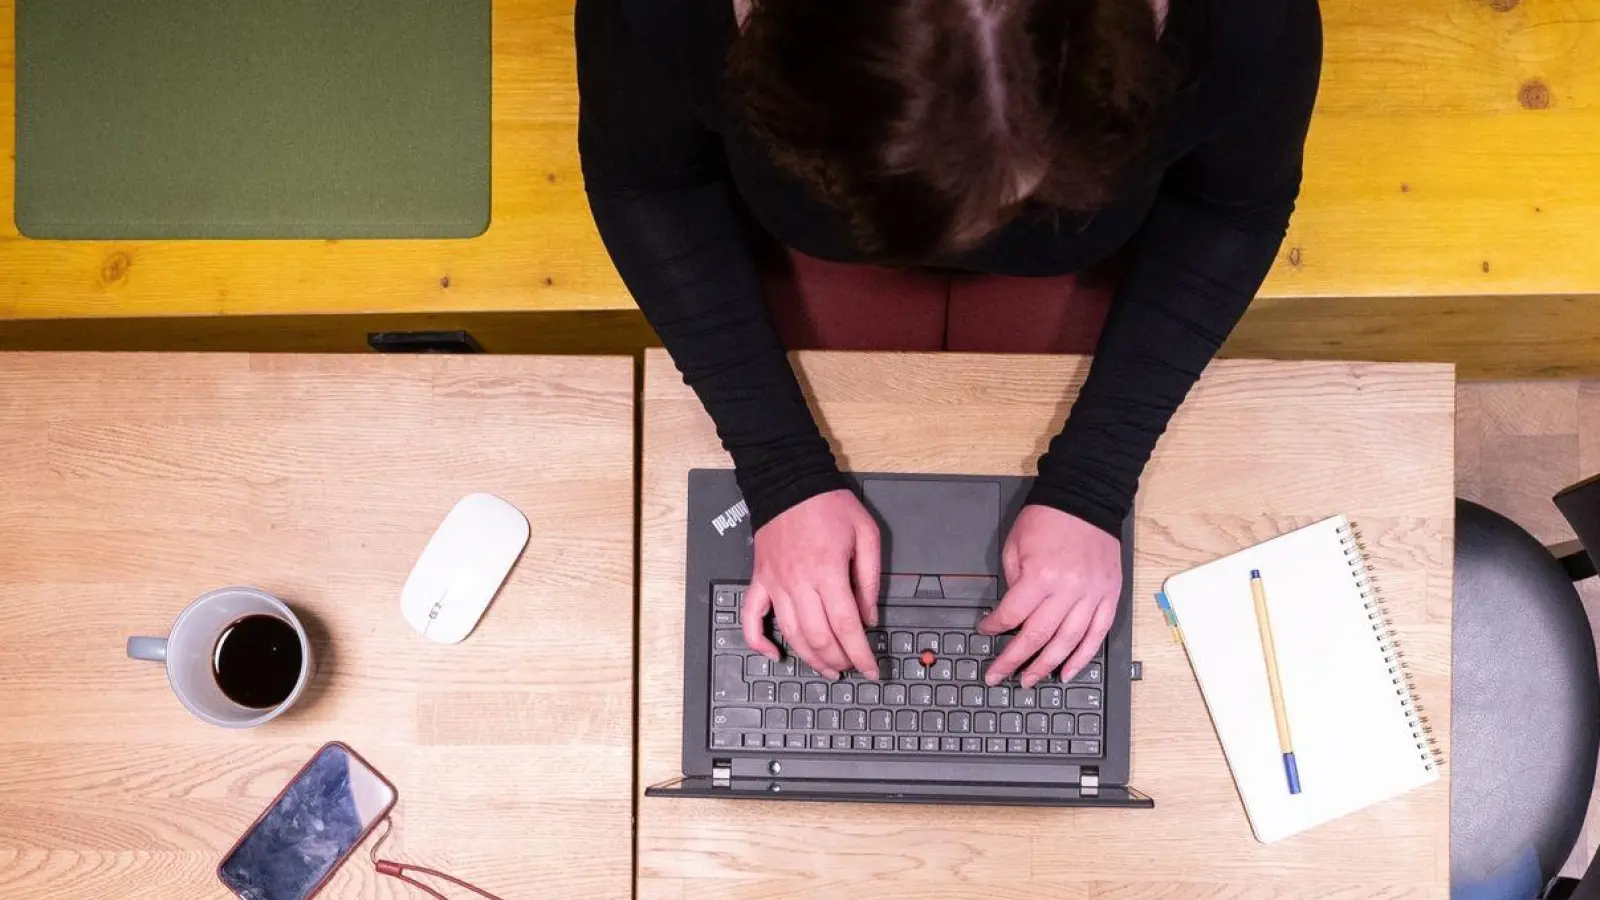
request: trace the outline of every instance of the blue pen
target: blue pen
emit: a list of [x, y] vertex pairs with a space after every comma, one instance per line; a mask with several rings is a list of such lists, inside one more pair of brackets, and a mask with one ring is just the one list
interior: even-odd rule
[[1301, 787], [1284, 704], [1274, 644], [1263, 581], [1259, 570], [1252, 570], [1250, 579], [1260, 639], [1264, 656], [1281, 751], [1290, 795], [1300, 794]]

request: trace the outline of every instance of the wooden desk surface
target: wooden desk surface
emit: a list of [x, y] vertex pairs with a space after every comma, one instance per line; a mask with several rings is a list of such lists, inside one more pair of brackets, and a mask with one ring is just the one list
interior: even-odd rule
[[[638, 891], [641, 898], [774, 897], [1016, 898], [1411, 897], [1445, 900], [1448, 893], [1449, 775], [1423, 790], [1273, 846], [1255, 843], [1185, 658], [1150, 597], [1169, 574], [1339, 511], [1362, 527], [1436, 736], [1448, 744], [1453, 512], [1453, 376], [1448, 366], [1222, 362], [1214, 365], [1172, 425], [1144, 478], [1136, 525], [1134, 658], [1145, 662], [1145, 680], [1134, 687], [1133, 785], [1156, 798], [1153, 811], [948, 808], [640, 798]], [[1088, 366], [1082, 358], [800, 354], [800, 371], [845, 467], [863, 471], [1026, 473], [1061, 419]], [[640, 782], [648, 786], [679, 774], [686, 470], [727, 464], [706, 416], [659, 351], [646, 360], [641, 586]]]
[[[400, 797], [386, 856], [445, 869], [508, 898], [627, 897], [631, 879], [633, 376], [630, 359], [479, 357], [104, 356], [0, 354], [0, 784], [0, 896], [19, 898], [196, 898], [229, 896], [213, 875], [220, 856], [320, 744], [345, 740], [396, 783]], [[181, 708], [158, 665], [124, 658], [129, 634], [163, 634], [183, 605], [210, 588], [252, 583], [288, 601], [309, 623], [321, 668], [301, 706], [262, 728], [236, 733], [204, 725]], [[503, 495], [529, 516], [534, 538], [474, 635], [457, 645], [430, 644], [412, 632], [399, 615], [399, 590], [429, 535], [457, 498], [482, 489]], [[324, 897], [418, 897], [373, 872], [363, 847]]]
[[[1591, 252], [1592, 225], [1600, 214], [1600, 167], [1592, 150], [1600, 141], [1594, 98], [1600, 90], [1599, 0], [1322, 0], [1327, 33], [1324, 80], [1310, 140], [1304, 192], [1277, 268], [1263, 291], [1265, 297], [1556, 294], [1600, 291], [1600, 256]], [[18, 236], [11, 217], [14, 177], [14, 0], [0, 0], [0, 206], [0, 318], [629, 309], [633, 307], [598, 239], [582, 191], [574, 134], [577, 114], [571, 0], [498, 0], [494, 3], [492, 224], [484, 237], [458, 241], [265, 241], [85, 242], [29, 241]]]

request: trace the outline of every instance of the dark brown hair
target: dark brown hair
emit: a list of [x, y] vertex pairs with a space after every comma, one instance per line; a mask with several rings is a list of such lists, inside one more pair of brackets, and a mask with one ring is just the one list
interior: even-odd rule
[[1100, 208], [1113, 198], [1148, 144], [1154, 118], [1172, 76], [1159, 47], [1157, 22], [1148, 0], [757, 0], [729, 55], [731, 89], [749, 126], [775, 160], [848, 218], [862, 249], [877, 258], [898, 263], [923, 262], [970, 248], [1012, 219], [1027, 201], [1048, 209], [1081, 212]]

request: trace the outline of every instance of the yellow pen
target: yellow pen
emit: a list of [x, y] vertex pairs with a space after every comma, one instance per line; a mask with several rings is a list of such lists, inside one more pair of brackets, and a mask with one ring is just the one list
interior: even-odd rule
[[1287, 719], [1263, 581], [1259, 570], [1251, 570], [1251, 586], [1260, 639], [1265, 660], [1277, 731], [1290, 794], [1300, 794], [1301, 787]]

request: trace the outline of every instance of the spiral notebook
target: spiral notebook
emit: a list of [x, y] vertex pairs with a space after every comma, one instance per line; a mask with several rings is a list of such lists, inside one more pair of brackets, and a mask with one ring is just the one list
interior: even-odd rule
[[[1371, 806], [1438, 779], [1438, 764], [1365, 563], [1355, 531], [1345, 517], [1338, 515], [1170, 578], [1164, 588], [1255, 836], [1260, 842], [1272, 842]], [[1264, 584], [1286, 711], [1302, 792], [1292, 795], [1288, 789], [1250, 583], [1251, 570], [1260, 570]]]

